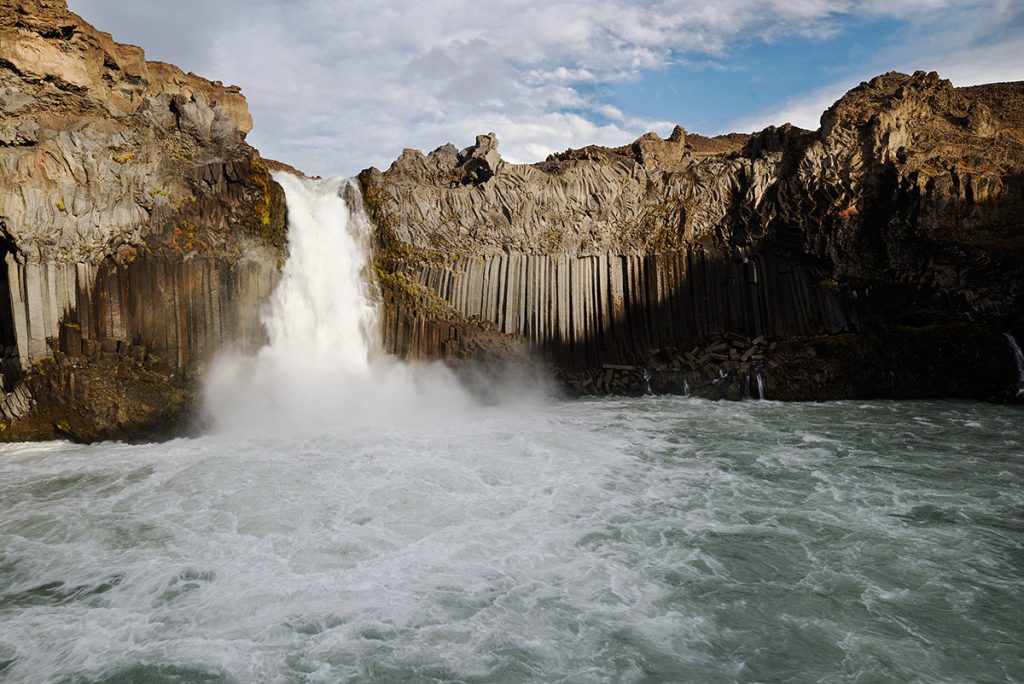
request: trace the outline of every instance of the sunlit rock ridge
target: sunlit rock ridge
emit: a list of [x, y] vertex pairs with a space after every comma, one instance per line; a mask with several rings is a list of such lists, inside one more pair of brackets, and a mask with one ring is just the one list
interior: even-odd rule
[[10, 439], [64, 436], [80, 439], [147, 436], [158, 430], [178, 430], [191, 412], [194, 380], [214, 352], [230, 344], [252, 349], [264, 341], [257, 307], [272, 289], [284, 251], [284, 199], [257, 153], [244, 140], [253, 123], [239, 89], [212, 82], [166, 64], [146, 61], [142, 48], [119, 44], [69, 11], [62, 0], [0, 0], [0, 258], [0, 349], [3, 353], [3, 394], [0, 400], [0, 434]]
[[[570, 393], [690, 392], [709, 397], [739, 398], [761, 386], [769, 398], [912, 397], [1010, 398], [1018, 375], [1004, 332], [1023, 338], [1024, 83], [958, 89], [934, 74], [886, 74], [852, 90], [824, 114], [818, 132], [787, 127], [706, 139], [677, 128], [666, 141], [649, 133], [627, 147], [571, 149], [532, 166], [505, 163], [495, 134], [482, 135], [465, 150], [448, 144], [427, 155], [409, 149], [385, 173], [371, 168], [358, 177], [374, 232], [373, 274], [383, 298], [380, 319], [382, 348], [402, 358], [441, 359], [456, 367], [540, 358]], [[253, 123], [240, 90], [146, 59], [141, 48], [118, 44], [54, 0], [0, 0], [0, 349], [3, 353], [0, 440], [146, 438], [184, 431], [197, 411], [200, 384], [210, 362], [221, 350], [253, 351], [267, 341], [259, 312], [280, 277], [287, 253], [284, 195], [257, 152], [244, 141]]]

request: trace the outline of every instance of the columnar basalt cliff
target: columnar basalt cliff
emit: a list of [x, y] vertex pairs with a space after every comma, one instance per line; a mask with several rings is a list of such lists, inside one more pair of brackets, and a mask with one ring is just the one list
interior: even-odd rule
[[[532, 166], [504, 162], [492, 133], [463, 150], [446, 145], [427, 155], [408, 149], [385, 173], [371, 168], [359, 176], [376, 232], [374, 266], [384, 301], [384, 348], [401, 357], [495, 362], [541, 355], [571, 393], [687, 392], [731, 399], [764, 391], [769, 398], [918, 397], [1006, 398], [1015, 393], [1016, 363], [1003, 332], [1024, 336], [1024, 83], [957, 88], [933, 74], [892, 74], [856, 87], [825, 113], [817, 132], [785, 127], [707, 139], [676, 128], [667, 140], [651, 133], [624, 147], [571, 149]], [[0, 439], [149, 437], [179, 432], [196, 410], [196, 383], [213, 354], [228, 347], [254, 351], [266, 338], [257, 311], [276, 283], [285, 254], [284, 195], [245, 136], [253, 124], [240, 91], [144, 58], [141, 48], [118, 44], [71, 12], [62, 0], [0, 0], [0, 434]]]
[[231, 345], [255, 349], [265, 336], [258, 318], [258, 303], [272, 290], [285, 247], [284, 197], [257, 153], [243, 140], [253, 124], [239, 88], [223, 86], [165, 64], [146, 61], [141, 48], [118, 44], [68, 10], [63, 0], [0, 0], [0, 258], [0, 351], [4, 352], [0, 421], [0, 439], [129, 437], [179, 429], [194, 407], [192, 381], [215, 351]]
[[574, 149], [529, 166], [501, 161], [495, 134], [479, 136], [471, 148], [442, 147], [427, 155], [408, 149], [386, 172], [369, 169], [359, 176], [378, 229], [377, 265], [386, 300], [385, 345], [398, 355], [451, 358], [507, 354], [512, 342], [544, 353], [572, 391], [583, 393], [667, 391], [738, 397], [762, 384], [773, 399], [862, 397], [1004, 397], [1014, 376], [1014, 362], [1001, 331], [1021, 331], [1024, 275], [1024, 83], [957, 89], [934, 74], [885, 74], [854, 89], [824, 113], [818, 132], [783, 126], [747, 136], [693, 137], [678, 127], [667, 140], [649, 133], [628, 147]]

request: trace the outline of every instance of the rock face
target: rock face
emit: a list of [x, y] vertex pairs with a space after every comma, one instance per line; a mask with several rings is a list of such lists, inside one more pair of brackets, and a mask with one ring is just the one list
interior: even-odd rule
[[3, 353], [0, 439], [63, 436], [82, 439], [131, 436], [184, 420], [192, 407], [191, 382], [215, 350], [232, 344], [251, 349], [263, 340], [257, 305], [273, 287], [284, 248], [285, 200], [260, 157], [243, 139], [253, 124], [239, 89], [187, 74], [170, 65], [146, 61], [141, 48], [119, 44], [69, 11], [62, 0], [0, 0], [0, 245], [0, 349]]
[[501, 162], [493, 133], [461, 153], [449, 144], [427, 155], [408, 149], [385, 173], [369, 168], [359, 176], [379, 233], [377, 263], [386, 295], [385, 338], [388, 349], [403, 355], [452, 358], [501, 353], [515, 343], [543, 352], [574, 393], [693, 391], [710, 396], [741, 396], [761, 380], [769, 398], [935, 397], [1004, 397], [1016, 374], [1002, 331], [1024, 331], [1024, 83], [957, 89], [934, 73], [911, 75], [888, 73], [854, 89], [823, 114], [819, 131], [772, 127], [750, 136], [691, 137], [678, 127], [666, 141], [652, 133], [623, 148], [592, 147], [568, 151], [531, 166]]
[[[503, 162], [493, 132], [462, 151], [448, 144], [427, 155], [407, 149], [388, 171], [366, 170], [359, 177], [376, 229], [375, 265], [384, 300], [384, 348], [400, 356], [505, 363], [539, 351], [571, 393], [691, 392], [711, 397], [801, 399], [856, 397], [1003, 397], [1016, 388], [1016, 367], [1003, 331], [1024, 339], [1024, 83], [956, 89], [934, 74], [886, 74], [859, 86], [826, 111], [816, 132], [787, 127], [707, 139], [676, 128], [667, 140], [652, 133], [623, 148], [585, 147], [530, 166]], [[62, 0], [0, 0], [0, 440], [146, 438], [184, 430], [196, 407], [196, 381], [215, 352], [229, 346], [251, 351], [265, 341], [258, 306], [273, 289], [284, 255], [286, 205], [263, 160], [244, 140], [253, 123], [239, 90], [145, 59], [142, 49], [117, 43], [70, 12]]]

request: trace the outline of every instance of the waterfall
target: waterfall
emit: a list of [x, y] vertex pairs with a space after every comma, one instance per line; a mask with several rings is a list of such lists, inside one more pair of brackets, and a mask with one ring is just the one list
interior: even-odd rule
[[401, 364], [385, 357], [381, 350], [378, 309], [369, 258], [372, 229], [363, 211], [358, 185], [351, 179], [336, 178], [321, 180], [300, 179], [284, 172], [273, 176], [285, 191], [288, 210], [288, 256], [279, 282], [261, 315], [269, 343], [255, 355], [223, 354], [209, 369], [206, 388], [206, 410], [214, 424], [234, 431], [272, 430], [292, 427], [333, 426], [343, 422], [365, 424], [397, 419], [414, 420], [468, 401], [467, 395], [443, 366]]
[[645, 384], [645, 391], [646, 395], [651, 395], [653, 394], [650, 382], [652, 376], [650, 371], [646, 366], [643, 370], [643, 376]]
[[[359, 190], [353, 179], [302, 180], [288, 173], [274, 173], [275, 180], [284, 188], [288, 204], [289, 254], [281, 279], [262, 318], [270, 341], [262, 353], [292, 373], [369, 376], [371, 356], [377, 350], [379, 337], [377, 307], [369, 292], [367, 269], [371, 229], [358, 200]], [[355, 200], [346, 203], [343, 193]]]
[[1024, 354], [1013, 335], [1009, 333], [1004, 333], [1006, 337], [1015, 357], [1018, 372], [1017, 387], [1017, 397], [1024, 396]]
[[765, 385], [763, 376], [759, 371], [756, 375], [756, 379], [757, 383], [759, 399], [764, 401], [765, 397]]

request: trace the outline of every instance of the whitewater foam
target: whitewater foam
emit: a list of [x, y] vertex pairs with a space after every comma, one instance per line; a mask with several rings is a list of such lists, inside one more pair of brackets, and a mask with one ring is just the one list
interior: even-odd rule
[[[1020, 414], [1011, 407], [966, 403], [788, 404], [648, 398], [570, 401], [530, 410], [469, 406], [458, 421], [367, 425], [352, 420], [295, 434], [245, 437], [233, 433], [147, 446], [124, 445], [3, 447], [0, 468], [0, 677], [14, 682], [91, 681], [746, 681], [855, 679], [858, 670], [884, 680], [1018, 680], [1024, 673], [1016, 602], [1023, 579], [1019, 562], [1024, 446], [1014, 429]], [[923, 414], [936, 416], [932, 426], [913, 419]], [[986, 426], [966, 433], [967, 420]]]

